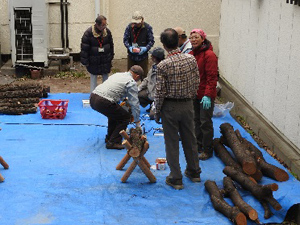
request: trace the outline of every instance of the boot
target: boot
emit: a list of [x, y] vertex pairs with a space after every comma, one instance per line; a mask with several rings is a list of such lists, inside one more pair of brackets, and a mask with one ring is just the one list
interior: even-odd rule
[[211, 148], [205, 148], [203, 152], [199, 154], [199, 160], [203, 160], [203, 161], [208, 159], [212, 157], [213, 155], [213, 149]]

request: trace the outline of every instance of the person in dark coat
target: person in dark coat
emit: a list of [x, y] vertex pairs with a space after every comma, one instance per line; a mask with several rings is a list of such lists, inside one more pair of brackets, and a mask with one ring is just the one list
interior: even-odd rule
[[113, 40], [111, 32], [107, 27], [107, 19], [102, 14], [95, 19], [95, 24], [87, 29], [83, 35], [81, 41], [81, 51], [80, 55], [81, 59], [81, 63], [86, 66], [87, 70], [90, 74], [91, 81], [90, 84], [90, 88], [91, 92], [96, 88], [97, 84], [97, 75], [102, 75], [102, 82], [108, 79], [108, 75], [111, 71], [112, 63], [114, 56], [114, 47]]
[[127, 62], [127, 68], [130, 69], [132, 65], [137, 65], [141, 66], [146, 74], [148, 73], [148, 53], [154, 44], [155, 43], [154, 39], [152, 26], [145, 22], [142, 13], [138, 11], [135, 11], [132, 16], [132, 20], [130, 24], [126, 27], [123, 38], [123, 42], [126, 48], [128, 53]]
[[199, 87], [197, 93], [197, 97], [194, 101], [195, 119], [195, 131], [197, 139], [198, 148], [198, 152], [200, 152], [199, 159], [202, 160], [206, 160], [213, 156], [213, 138], [214, 136], [212, 119], [214, 106], [214, 100], [217, 94], [216, 88], [218, 77], [218, 61], [216, 56], [214, 52], [210, 41], [206, 39], [206, 35], [204, 31], [200, 29], [193, 29], [190, 35], [190, 39], [192, 46], [192, 50], [189, 54], [193, 55], [196, 59], [198, 66], [200, 77], [200, 82]]

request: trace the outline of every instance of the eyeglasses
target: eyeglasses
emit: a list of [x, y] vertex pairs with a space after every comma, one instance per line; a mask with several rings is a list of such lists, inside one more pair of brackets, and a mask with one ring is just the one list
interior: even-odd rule
[[196, 40], [201, 38], [201, 36], [190, 36], [189, 39], [192, 40]]

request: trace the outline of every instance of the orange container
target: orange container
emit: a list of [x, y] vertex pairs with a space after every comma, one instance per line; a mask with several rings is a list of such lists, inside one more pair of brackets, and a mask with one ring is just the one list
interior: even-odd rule
[[65, 115], [66, 116], [68, 105], [69, 100], [52, 100], [44, 99], [40, 101], [38, 105], [40, 110], [40, 113], [43, 119], [64, 119]]

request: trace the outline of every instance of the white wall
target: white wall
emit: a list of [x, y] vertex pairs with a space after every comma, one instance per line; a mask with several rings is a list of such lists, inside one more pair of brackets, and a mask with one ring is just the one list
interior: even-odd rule
[[246, 98], [251, 105], [259, 111], [292, 142], [300, 149], [300, 103], [299, 98], [300, 76], [300, 7], [284, 3], [287, 1], [281, 0], [222, 0], [221, 12], [219, 48], [219, 66], [221, 74], [225, 77], [238, 92]]
[[[112, 33], [115, 45], [115, 58], [125, 58], [127, 53], [122, 41], [125, 28], [131, 20], [132, 13], [137, 10], [143, 12], [146, 21], [153, 27], [155, 39], [155, 46], [160, 46], [159, 35], [166, 28], [170, 27], [181, 26], [188, 32], [195, 28], [201, 28], [206, 32], [214, 47], [214, 51], [218, 54], [218, 43], [221, 0], [169, 0], [165, 1], [159, 0], [125, 0], [98, 0], [100, 3], [100, 12], [108, 18], [108, 26]], [[95, 17], [95, 0], [87, 0], [83, 1], [75, 0], [68, 0], [69, 4], [69, 34], [70, 46], [75, 54], [80, 52], [80, 43], [82, 35], [86, 29], [94, 23]], [[0, 32], [1, 54], [10, 54], [10, 39], [8, 13], [8, 0], [0, 0]], [[59, 5], [51, 5], [49, 7], [49, 47], [61, 47], [60, 38], [60, 9]], [[59, 2], [59, 0], [49, 0], [48, 2]]]

